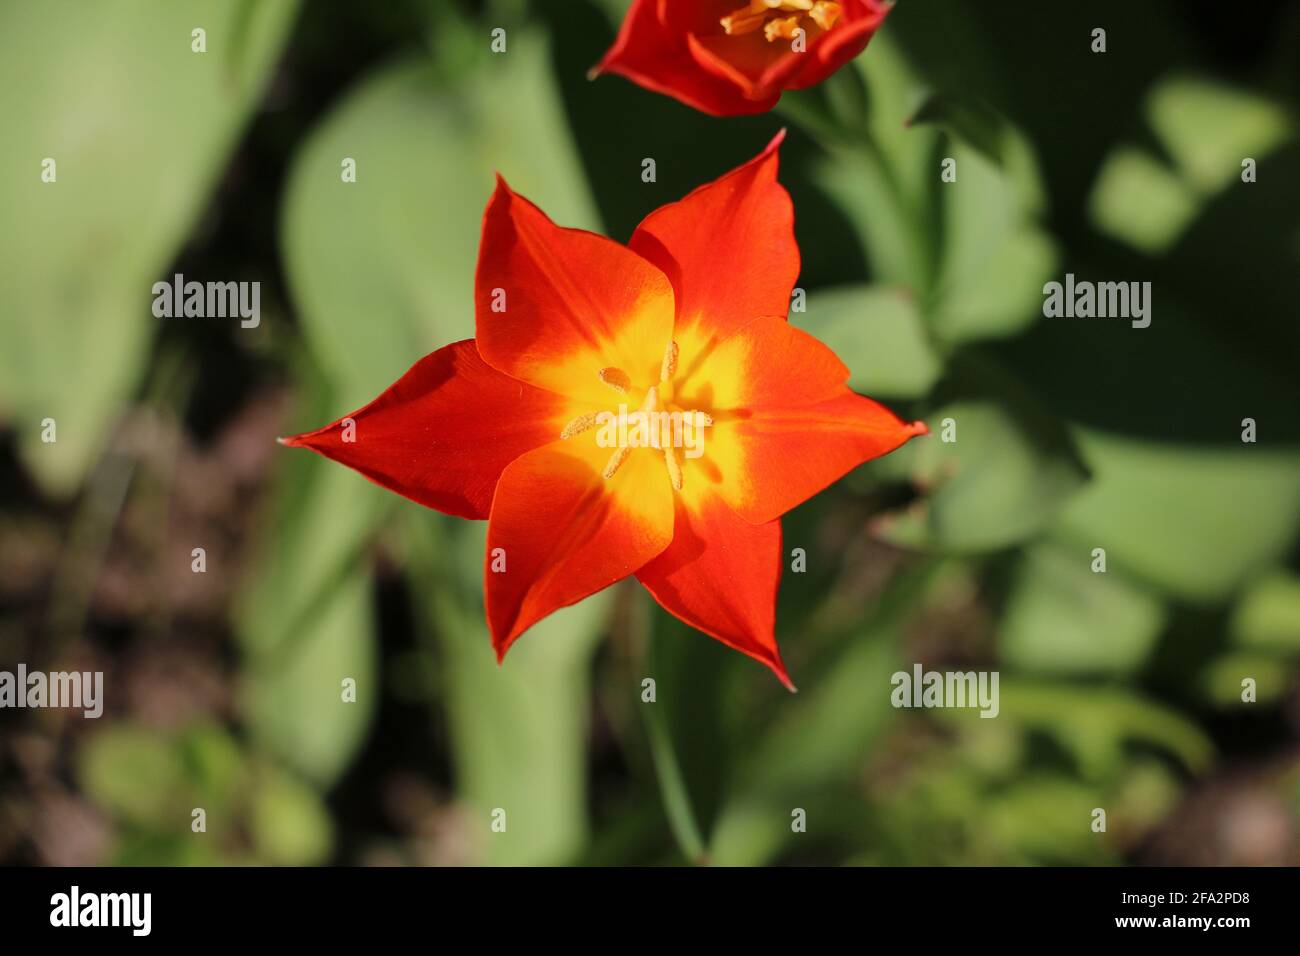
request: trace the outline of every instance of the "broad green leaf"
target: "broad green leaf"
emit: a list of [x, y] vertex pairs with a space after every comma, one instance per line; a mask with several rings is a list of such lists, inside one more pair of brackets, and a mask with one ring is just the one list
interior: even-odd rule
[[177, 805], [176, 798], [184, 796], [188, 783], [184, 757], [168, 734], [127, 723], [111, 724], [88, 738], [78, 753], [77, 775], [82, 790], [103, 809], [126, 822], [152, 827], [183, 826], [191, 808]]
[[[1085, 482], [1086, 474], [1071, 445], [1044, 416], [1024, 405], [1014, 412], [1004, 404], [986, 400], [970, 400], [948, 405], [926, 417], [932, 434], [908, 443], [873, 468], [886, 475], [905, 474], [926, 495], [909, 510], [881, 521], [878, 531], [888, 540], [901, 545], [952, 552], [973, 552], [1002, 548], [1032, 536], [1048, 524]], [[956, 438], [945, 442], [946, 434]]]
[[952, 343], [1014, 334], [1041, 317], [1042, 287], [1056, 269], [1057, 256], [1054, 242], [1034, 223], [1039, 202], [1036, 168], [1027, 146], [1007, 135], [1004, 162], [999, 166], [973, 147], [955, 141], [949, 144], [950, 157], [956, 161], [956, 182], [940, 183], [937, 169], [935, 181], [941, 203], [941, 263], [929, 308], [929, 321], [938, 337]]
[[835, 790], [852, 786], [883, 732], [896, 715], [890, 703], [890, 677], [898, 668], [898, 640], [901, 629], [936, 582], [934, 567], [925, 564], [898, 581], [861, 630], [835, 635], [835, 653], [816, 674], [810, 674], [795, 697], [782, 696], [770, 726], [761, 729], [747, 725], [739, 727], [730, 748], [729, 784], [722, 807], [709, 833], [709, 858], [719, 865], [760, 865], [776, 858], [791, 836], [792, 808], [799, 807], [814, 813]]
[[1275, 651], [1288, 654], [1300, 653], [1300, 577], [1282, 570], [1276, 570], [1263, 576], [1249, 586], [1234, 609], [1230, 623], [1230, 632], [1235, 643], [1243, 648]]
[[[327, 786], [342, 772], [362, 742], [379, 699], [380, 689], [376, 684], [377, 640], [364, 549], [398, 500], [350, 470], [302, 449], [282, 448], [281, 470], [268, 516], [276, 534], [264, 542], [235, 615], [246, 671], [242, 698], [253, 737], [313, 781]], [[306, 425], [327, 421], [341, 413], [334, 398], [321, 394], [310, 401]], [[342, 679], [357, 681], [356, 703], [342, 702]]]
[[1105, 160], [1089, 200], [1090, 215], [1097, 228], [1147, 253], [1156, 254], [1171, 248], [1196, 218], [1208, 198], [1240, 181], [1243, 160], [1250, 158], [1258, 162], [1295, 136], [1295, 122], [1283, 109], [1256, 94], [1199, 77], [1168, 77], [1152, 87], [1145, 99], [1144, 114], [1165, 154], [1161, 159], [1133, 146], [1120, 146]]
[[[343, 772], [363, 741], [383, 691], [378, 682], [378, 652], [369, 576], [364, 568], [358, 568], [326, 590], [312, 614], [272, 652], [248, 657], [241, 701], [253, 738], [284, 762], [321, 786], [329, 786]], [[344, 700], [344, 679], [355, 681], [355, 701]]]
[[269, 766], [261, 768], [252, 791], [248, 827], [259, 860], [273, 865], [294, 866], [320, 865], [329, 856], [332, 843], [332, 824], [328, 811], [315, 791], [282, 770]]
[[1194, 220], [1199, 207], [1199, 201], [1194, 191], [1166, 166], [1143, 151], [1122, 146], [1108, 156], [1099, 174], [1089, 201], [1089, 214], [1094, 224], [1100, 231], [1125, 241], [1137, 249], [1154, 254], [1168, 249]]
[[1236, 88], [1205, 78], [1181, 76], [1167, 78], [1154, 87], [1146, 98], [1145, 111], [1148, 122], [1187, 183], [1203, 194], [1210, 194], [1239, 179], [1244, 157], [1260, 159], [1287, 141], [1294, 133], [1293, 121], [1283, 109], [1254, 92]]
[[1005, 120], [992, 108], [980, 101], [944, 92], [929, 95], [908, 120], [908, 125], [931, 124], [939, 126], [977, 150], [984, 158], [995, 165], [1000, 165], [1006, 158], [1006, 142], [1010, 134]]
[[[288, 277], [311, 347], [349, 409], [369, 400], [426, 353], [474, 334], [473, 286], [483, 212], [495, 186], [494, 169], [561, 225], [592, 228], [596, 217], [568, 136], [564, 114], [551, 81], [544, 42], [522, 30], [511, 30], [508, 55], [494, 57], [452, 88], [443, 83], [432, 66], [423, 60], [399, 61], [364, 81], [348, 95], [310, 139], [292, 166], [281, 235]], [[343, 159], [356, 160], [356, 183], [341, 182]]]
[[1049, 675], [1097, 674], [1118, 675], [1130, 673], [1142, 666], [1149, 655], [1166, 617], [1162, 603], [1123, 578], [1119, 571], [1092, 572], [1090, 551], [1053, 544], [1040, 544], [1024, 553], [1003, 615], [999, 645], [1002, 660], [1012, 667]]
[[916, 398], [925, 395], [940, 375], [941, 364], [927, 340], [925, 328], [913, 298], [904, 291], [867, 286], [851, 286], [814, 291], [808, 297], [806, 313], [791, 315], [792, 322], [808, 331], [829, 346], [851, 370], [850, 385], [859, 392], [874, 396], [902, 398]]
[[827, 157], [813, 169], [814, 181], [827, 192], [850, 220], [863, 241], [873, 282], [912, 289], [921, 295], [931, 282], [932, 237], [927, 228], [938, 170], [933, 152], [939, 134], [928, 128], [907, 129], [912, 107], [925, 96], [925, 87], [887, 35], [873, 37], [869, 56], [858, 57], [852, 66], [862, 75], [869, 99], [868, 126], [875, 149], [859, 145], [827, 145]]
[[[8, 3], [0, 7], [0, 112], [5, 116], [5, 149], [0, 152], [0, 201], [6, 227], [0, 235], [0, 285], [5, 297], [0, 320], [0, 412], [13, 423], [25, 463], [48, 490], [63, 494], [75, 487], [140, 376], [157, 322], [151, 312], [151, 291], [196, 220], [238, 134], [252, 110], [294, 18], [298, 4], [196, 0], [192, 3], [51, 0], [41, 3]], [[191, 30], [201, 25], [207, 32], [207, 53], [191, 52]], [[54, 418], [58, 441], [43, 444], [41, 421]], [[56, 181], [42, 182], [42, 161], [55, 160]]]
[[1110, 566], [1118, 567], [1177, 596], [1198, 601], [1222, 601], [1256, 574], [1271, 566], [1292, 545], [1300, 515], [1300, 456], [1247, 444], [1240, 448], [1160, 444], [1081, 429], [1078, 440], [1095, 480], [1061, 513], [1060, 526], [1070, 540], [1088, 549], [1105, 547]]
[[[478, 594], [467, 600], [456, 578], [462, 574], [481, 579], [487, 524], [449, 519], [411, 527], [412, 566], [424, 616], [437, 638], [445, 672], [444, 695], [451, 740], [456, 789], [471, 831], [478, 836], [474, 848], [481, 862], [500, 865], [555, 865], [575, 858], [587, 839], [586, 747], [590, 660], [608, 614], [609, 591], [589, 598], [539, 622], [518, 640], [500, 666], [495, 659]], [[492, 832], [493, 812], [504, 810], [505, 831]]]
[[121, 721], [89, 736], [78, 752], [77, 775], [82, 791], [118, 822], [132, 828], [158, 834], [191, 833], [191, 809], [200, 807], [206, 810], [209, 833], [231, 837], [237, 832], [248, 779], [248, 768], [244, 753], [224, 729], [211, 724], [198, 724], [175, 730], [164, 730]]
[[[1292, 671], [1274, 655], [1261, 651], [1244, 651], [1225, 654], [1209, 663], [1201, 676], [1202, 690], [1212, 703], [1221, 708], [1246, 708], [1259, 704], [1277, 703], [1284, 695], [1292, 678]], [[1243, 700], [1244, 682], [1247, 678], [1254, 681], [1255, 701], [1250, 703]]]
[[1082, 774], [1089, 779], [1114, 778], [1123, 767], [1125, 744], [1138, 743], [1155, 746], [1178, 757], [1192, 771], [1204, 770], [1213, 755], [1213, 745], [1197, 725], [1177, 712], [1122, 689], [1030, 681], [1003, 676], [1000, 682], [1000, 718], [1052, 734], [1074, 757]]
[[1017, 851], [1042, 862], [1074, 863], [1104, 859], [1107, 848], [1088, 827], [1092, 809], [1098, 805], [1100, 795], [1096, 788], [1061, 775], [1031, 774], [1013, 783], [1005, 790], [989, 795], [980, 815], [988, 823], [987, 842], [1001, 853]]

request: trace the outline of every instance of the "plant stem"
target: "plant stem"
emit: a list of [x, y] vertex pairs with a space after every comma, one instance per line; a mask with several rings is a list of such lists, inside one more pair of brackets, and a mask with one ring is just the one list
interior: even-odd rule
[[[701, 865], [707, 863], [707, 852], [677, 755], [664, 706], [657, 701], [643, 703], [647, 736], [669, 826], [682, 853], [692, 864]], [[639, 633], [644, 675], [655, 676], [654, 630], [651, 619], [651, 609], [643, 594], [638, 594], [633, 615], [634, 626]]]

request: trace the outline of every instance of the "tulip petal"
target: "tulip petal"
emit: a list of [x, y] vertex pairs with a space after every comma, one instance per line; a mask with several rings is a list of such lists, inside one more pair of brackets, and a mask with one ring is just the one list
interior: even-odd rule
[[355, 470], [380, 485], [432, 509], [464, 518], [487, 519], [496, 483], [507, 465], [524, 453], [555, 440], [562, 426], [582, 409], [564, 397], [515, 380], [486, 365], [471, 339], [449, 345], [424, 357], [368, 405], [321, 429], [280, 440], [288, 446], [306, 447]]
[[672, 490], [665, 475], [662, 455], [648, 448], [634, 450], [612, 479], [601, 476], [611, 450], [599, 447], [590, 435], [575, 439], [555, 442], [523, 455], [506, 468], [497, 487], [489, 521], [485, 582], [487, 616], [498, 660], [523, 631], [553, 611], [576, 602], [637, 571], [669, 545], [673, 532]]
[[682, 406], [708, 409], [715, 424], [708, 431], [703, 457], [684, 466], [685, 482], [702, 481], [712, 486], [742, 518], [758, 525], [773, 520], [801, 503], [861, 464], [895, 449], [910, 438], [928, 432], [923, 422], [905, 423], [886, 408], [846, 388], [848, 370], [829, 348], [808, 334], [777, 318], [762, 318], [713, 347], [677, 391]]
[[793, 229], [793, 208], [789, 195], [777, 180], [782, 130], [757, 157], [677, 201], [655, 210], [640, 224], [629, 242], [630, 248], [656, 265], [671, 281], [676, 299], [677, 321], [675, 334], [679, 340], [723, 338], [761, 316], [784, 316], [788, 311], [792, 289], [800, 271], [800, 256]]
[[485, 213], [476, 280], [476, 340], [483, 359], [499, 371], [536, 386], [587, 401], [606, 402], [613, 394], [598, 379], [600, 368], [619, 367], [641, 388], [657, 382], [664, 349], [671, 336], [674, 311], [672, 287], [660, 270], [624, 246], [590, 232], [559, 227], [532, 203], [512, 192], [501, 178]]
[[841, 66], [860, 54], [880, 27], [892, 7], [876, 0], [849, 0], [849, 14], [837, 27], [827, 32], [810, 45], [798, 71], [782, 80], [786, 89], [803, 89], [820, 83]]
[[669, 547], [636, 574], [660, 605], [680, 620], [769, 667], [789, 690], [795, 690], [780, 656], [774, 634], [775, 608], [781, 565], [781, 530], [779, 520], [757, 525], [746, 522], [710, 490], [685, 488], [677, 497], [673, 540]]
[[677, 22], [670, 22], [661, 0], [634, 0], [614, 44], [592, 71], [593, 76], [606, 72], [621, 75], [649, 90], [673, 97], [691, 107], [715, 116], [743, 115], [765, 112], [775, 106], [777, 94], [761, 100], [747, 97], [737, 83], [701, 68], [688, 48], [687, 33]]

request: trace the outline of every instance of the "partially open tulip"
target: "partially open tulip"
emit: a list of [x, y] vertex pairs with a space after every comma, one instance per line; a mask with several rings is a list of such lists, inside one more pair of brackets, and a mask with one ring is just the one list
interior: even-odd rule
[[620, 74], [650, 90], [669, 95], [697, 109], [718, 116], [760, 113], [775, 106], [783, 90], [815, 86], [863, 50], [891, 8], [879, 0], [634, 0], [615, 43], [592, 72]]
[[[476, 337], [433, 351], [367, 406], [324, 428], [283, 441], [308, 447], [421, 504], [452, 515], [489, 520], [484, 574], [487, 619], [498, 660], [524, 631], [548, 614], [634, 574], [662, 606], [681, 620], [765, 664], [789, 686], [774, 634], [775, 601], [783, 558], [779, 517], [854, 468], [927, 431], [846, 388], [849, 372], [829, 348], [785, 320], [799, 265], [790, 198], [776, 180], [780, 135], [761, 155], [718, 180], [647, 216], [626, 246], [589, 232], [559, 227], [500, 180], [485, 212], [476, 281]], [[657, 424], [642, 432], [616, 426], [640, 415]]]

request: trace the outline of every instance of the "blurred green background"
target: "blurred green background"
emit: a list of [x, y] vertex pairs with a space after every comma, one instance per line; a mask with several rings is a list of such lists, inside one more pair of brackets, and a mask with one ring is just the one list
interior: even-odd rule
[[[105, 716], [55, 710], [0, 711], [0, 862], [31, 864], [1271, 864], [1300, 863], [1300, 314], [1295, 286], [1300, 248], [1300, 6], [1265, 0], [1234, 10], [1199, 0], [1077, 4], [901, 0], [868, 51], [823, 87], [787, 98], [772, 116], [715, 121], [616, 78], [584, 78], [611, 41], [627, 0], [314, 2], [282, 0], [3, 0], [0, 24], [0, 668], [104, 670]], [[794, 197], [808, 310], [790, 317], [840, 352], [858, 389], [932, 425], [955, 419], [957, 443], [928, 438], [861, 469], [785, 518], [786, 547], [807, 550], [807, 572], [783, 574], [777, 632], [800, 694], [791, 697], [762, 667], [677, 623], [628, 582], [545, 620], [496, 667], [480, 608], [484, 524], [444, 519], [312, 455], [278, 449], [272, 439], [333, 419], [368, 400], [429, 350], [473, 334], [472, 282], [481, 214], [497, 170], [559, 222], [627, 239], [641, 216], [753, 156], [780, 126], [791, 127], [780, 176]], [[912, 666], [1001, 672], [1001, 715], [892, 709], [889, 675]], [[1041, 318], [1043, 283], [1069, 272], [1083, 279], [1153, 282], [1153, 322]], [[262, 321], [153, 318], [150, 286], [179, 272], [191, 280], [260, 281]], [[958, 159], [958, 182], [939, 182], [942, 158]], [[57, 184], [40, 182], [42, 158], [57, 159]], [[357, 183], [339, 182], [343, 157], [357, 160]], [[1093, 28], [1107, 29], [1107, 53], [1090, 52]], [[488, 48], [496, 26], [507, 29], [507, 53]], [[207, 53], [191, 52], [192, 28], [206, 29]], [[192, 808], [206, 809], [207, 832], [191, 832]], [[1258, 163], [1257, 183], [1240, 181], [1244, 157]], [[1245, 417], [1257, 420], [1258, 442], [1240, 441]], [[656, 703], [641, 702], [642, 678], [656, 679]], [[657, 182], [641, 181], [644, 157], [657, 160]], [[57, 422], [57, 443], [41, 442], [43, 419]], [[1244, 677], [1257, 681], [1258, 701], [1241, 701]]]

